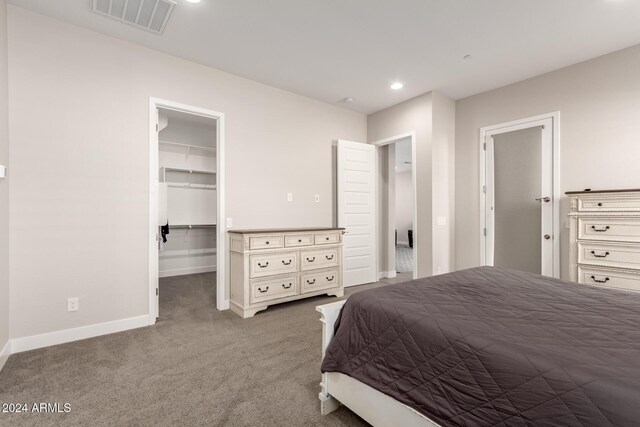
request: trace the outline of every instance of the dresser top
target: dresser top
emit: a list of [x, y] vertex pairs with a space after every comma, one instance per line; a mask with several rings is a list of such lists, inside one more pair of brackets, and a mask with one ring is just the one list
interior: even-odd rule
[[340, 231], [345, 230], [345, 228], [331, 227], [310, 227], [308, 228], [284, 228], [262, 229], [234, 229], [228, 230], [229, 233], [238, 234], [265, 234], [284, 233], [305, 232], [322, 231], [320, 232], [331, 231]]
[[593, 190], [585, 191], [587, 190], [573, 191], [568, 191], [564, 194], [569, 195], [592, 194], [615, 193], [623, 193], [640, 192], [640, 189], [610, 189], [608, 190]]

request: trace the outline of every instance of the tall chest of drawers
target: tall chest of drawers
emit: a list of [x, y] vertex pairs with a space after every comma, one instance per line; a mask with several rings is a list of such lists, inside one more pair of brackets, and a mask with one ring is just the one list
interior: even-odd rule
[[304, 229], [230, 230], [230, 270], [231, 286], [230, 309], [244, 318], [248, 318], [271, 305], [324, 294], [338, 296], [344, 296], [342, 277], [342, 240], [343, 228], [308, 228]]
[[636, 190], [612, 190], [567, 192], [571, 202], [569, 215], [570, 223], [570, 268], [571, 280], [590, 285], [622, 289], [640, 292], [640, 189]]

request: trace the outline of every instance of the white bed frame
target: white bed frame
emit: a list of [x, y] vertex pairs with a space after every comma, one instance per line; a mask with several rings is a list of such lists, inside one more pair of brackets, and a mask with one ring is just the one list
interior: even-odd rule
[[[344, 405], [374, 426], [403, 426], [407, 427], [430, 426], [438, 427], [437, 424], [415, 410], [387, 395], [353, 378], [343, 374], [334, 372], [330, 372], [322, 374], [321, 390], [319, 397], [321, 405], [321, 414], [326, 415], [336, 410], [342, 404]], [[316, 310], [321, 313], [321, 320], [323, 324], [322, 335], [322, 357], [324, 358], [326, 349], [334, 335], [334, 326], [340, 312], [346, 300], [324, 305], [317, 306]]]

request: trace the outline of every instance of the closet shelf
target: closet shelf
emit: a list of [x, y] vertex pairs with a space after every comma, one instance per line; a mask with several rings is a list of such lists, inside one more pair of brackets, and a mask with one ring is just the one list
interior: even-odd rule
[[161, 174], [163, 177], [165, 173], [168, 172], [186, 173], [191, 174], [197, 174], [210, 175], [215, 176], [217, 172], [211, 171], [196, 170], [177, 168], [165, 167], [161, 167]]
[[216, 148], [202, 146], [189, 144], [174, 142], [170, 141], [160, 140], [159, 143], [162, 144], [175, 146], [180, 147], [187, 149], [194, 149], [208, 151], [215, 152]]

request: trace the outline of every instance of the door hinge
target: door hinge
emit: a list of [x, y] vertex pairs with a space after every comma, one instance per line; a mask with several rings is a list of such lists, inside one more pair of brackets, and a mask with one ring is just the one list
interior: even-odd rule
[[156, 123], [155, 128], [156, 128], [156, 132], [160, 131], [159, 130], [159, 124]]
[[487, 235], [487, 231], [485, 227], [483, 230], [483, 235], [486, 236]]
[[483, 193], [486, 193], [487, 191], [486, 186], [485, 184], [482, 188]]
[[487, 148], [487, 144], [485, 141], [483, 144], [483, 150], [487, 151], [486, 150]]
[[156, 296], [159, 296], [159, 288], [156, 288]]

